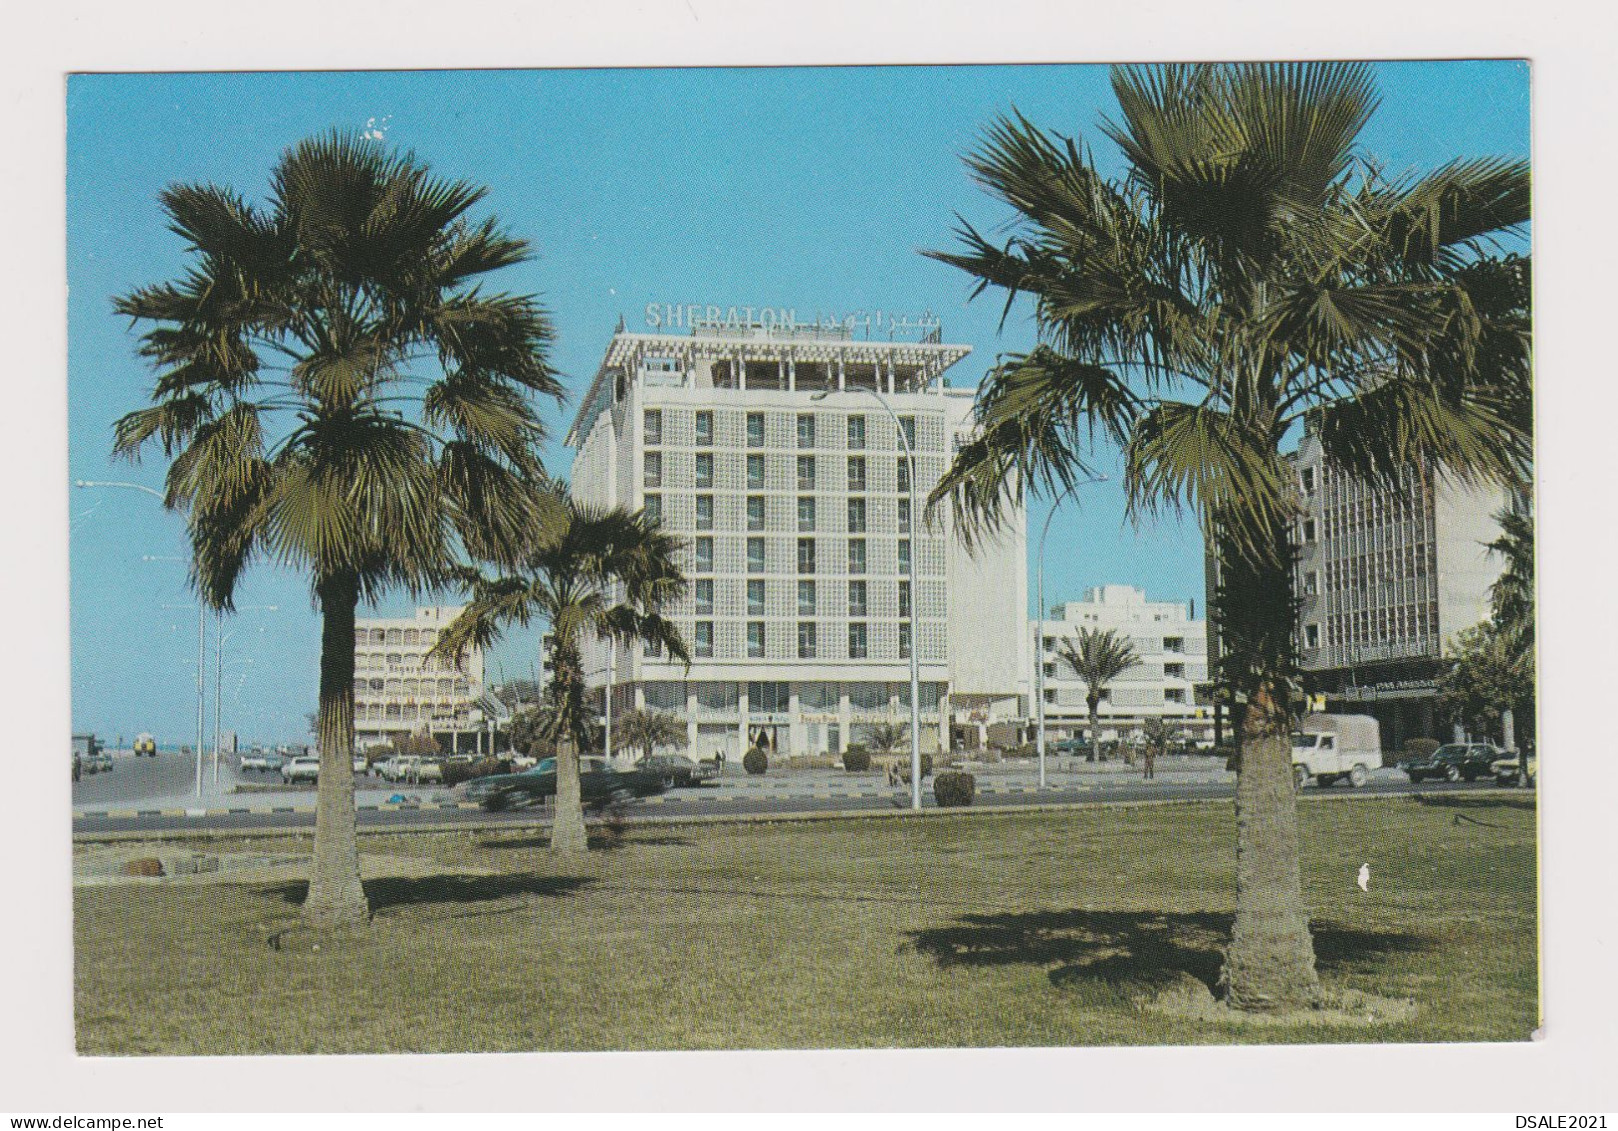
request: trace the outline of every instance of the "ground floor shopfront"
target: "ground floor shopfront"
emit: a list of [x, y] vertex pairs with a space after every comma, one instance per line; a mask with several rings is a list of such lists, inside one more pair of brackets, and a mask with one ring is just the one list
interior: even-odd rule
[[1367, 715], [1378, 719], [1383, 751], [1399, 751], [1408, 739], [1421, 738], [1456, 742], [1466, 737], [1445, 721], [1438, 704], [1439, 661], [1429, 659], [1399, 661], [1348, 668], [1309, 672], [1305, 684], [1312, 694], [1323, 696], [1327, 713]]

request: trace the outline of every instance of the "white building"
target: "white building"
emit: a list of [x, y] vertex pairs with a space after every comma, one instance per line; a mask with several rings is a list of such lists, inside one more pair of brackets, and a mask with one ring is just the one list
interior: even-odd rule
[[[943, 376], [970, 348], [942, 342], [934, 324], [915, 341], [860, 340], [845, 326], [804, 326], [791, 317], [688, 317], [676, 306], [673, 319], [648, 317], [661, 333], [615, 332], [567, 439], [577, 450], [571, 489], [582, 501], [645, 509], [685, 540], [682, 567], [692, 584], [673, 614], [694, 657], [690, 668], [646, 651], [593, 647], [586, 661], [592, 687], [612, 683], [614, 714], [635, 706], [672, 712], [685, 718], [691, 754], [737, 758], [752, 744], [782, 756], [840, 752], [874, 722], [908, 722], [910, 617], [915, 612], [923, 749], [936, 750], [952, 711], [1017, 714], [1026, 627], [1025, 529], [1020, 511], [1012, 529], [971, 556], [951, 533], [948, 515], [923, 522], [925, 501], [971, 426], [972, 390], [947, 388]], [[915, 483], [909, 483], [897, 429], [878, 396], [899, 416], [916, 455]]]
[[1133, 739], [1150, 716], [1160, 718], [1186, 738], [1203, 743], [1212, 741], [1212, 709], [1197, 702], [1197, 688], [1208, 681], [1206, 622], [1195, 617], [1194, 602], [1148, 601], [1144, 591], [1124, 584], [1088, 589], [1084, 600], [1059, 605], [1060, 617], [1035, 624], [1044, 671], [1045, 720], [1048, 738], [1083, 736], [1088, 721], [1087, 686], [1059, 656], [1063, 640], [1076, 644], [1081, 629], [1112, 630], [1129, 639], [1141, 662], [1116, 678], [1103, 692], [1098, 709], [1102, 741]]
[[411, 618], [357, 618], [355, 634], [355, 724], [357, 749], [386, 742], [405, 734], [420, 731], [456, 734], [478, 730], [478, 721], [472, 714], [474, 703], [483, 691], [483, 656], [479, 649], [464, 650], [456, 660], [436, 656], [429, 664], [425, 655], [437, 641], [439, 632], [462, 611], [460, 607], [418, 607]]

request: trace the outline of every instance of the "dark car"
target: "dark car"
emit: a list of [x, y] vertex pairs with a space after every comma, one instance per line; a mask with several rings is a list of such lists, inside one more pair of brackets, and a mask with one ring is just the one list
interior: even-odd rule
[[1471, 782], [1481, 777], [1491, 776], [1491, 764], [1503, 756], [1500, 750], [1487, 743], [1454, 743], [1438, 747], [1431, 755], [1424, 758], [1411, 758], [1400, 762], [1398, 768], [1406, 774], [1413, 783], [1430, 779], [1441, 779], [1453, 782], [1462, 781]]
[[[466, 798], [489, 810], [527, 807], [555, 796], [557, 789], [556, 758], [546, 758], [531, 769], [520, 773], [491, 775], [475, 779], [468, 784]], [[612, 767], [605, 758], [585, 757], [580, 760], [581, 798], [586, 806], [597, 808], [662, 791], [661, 777], [637, 771], [623, 772]]]
[[697, 787], [718, 776], [718, 766], [713, 763], [700, 763], [684, 755], [671, 754], [643, 757], [635, 763], [635, 770], [640, 773], [653, 775], [664, 789], [679, 787]]

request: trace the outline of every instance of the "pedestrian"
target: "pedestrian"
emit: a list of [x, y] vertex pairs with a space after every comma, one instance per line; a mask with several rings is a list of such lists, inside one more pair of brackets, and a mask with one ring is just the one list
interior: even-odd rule
[[723, 777], [725, 758], [725, 752], [722, 749], [716, 752], [715, 758], [718, 772], [717, 776]]
[[1144, 749], [1143, 758], [1145, 779], [1153, 779], [1155, 775], [1154, 765], [1156, 753], [1156, 744], [1149, 742]]

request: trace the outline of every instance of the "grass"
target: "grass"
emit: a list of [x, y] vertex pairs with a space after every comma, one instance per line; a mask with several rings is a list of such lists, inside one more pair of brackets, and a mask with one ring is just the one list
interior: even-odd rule
[[[630, 829], [621, 845], [558, 875], [535, 834], [517, 831], [364, 836], [363, 853], [432, 858], [423, 875], [368, 882], [376, 916], [369, 931], [310, 950], [296, 923], [303, 884], [83, 887], [76, 891], [77, 1046], [85, 1054], [207, 1054], [847, 1047], [1041, 1046], [1258, 1042], [1525, 1040], [1536, 1023], [1535, 815], [1529, 799], [1505, 796], [1440, 806], [1399, 799], [1303, 804], [1304, 883], [1326, 986], [1418, 1001], [1415, 1020], [1376, 1028], [1244, 1027], [1143, 1012], [1141, 998], [1182, 972], [1211, 981], [1233, 904], [1233, 820], [1228, 803], [935, 819]], [[306, 840], [213, 844], [209, 852], [306, 850]], [[1358, 892], [1353, 876], [1364, 861], [1373, 867], [1370, 895]]]

